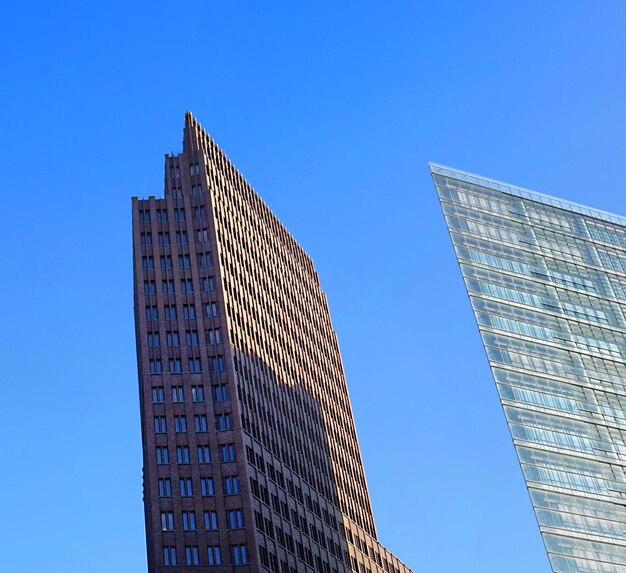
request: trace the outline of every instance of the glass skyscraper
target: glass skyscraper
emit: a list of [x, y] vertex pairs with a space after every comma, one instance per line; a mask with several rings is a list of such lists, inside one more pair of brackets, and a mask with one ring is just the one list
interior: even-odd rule
[[626, 571], [626, 218], [621, 217], [431, 163], [431, 171], [459, 263], [553, 571], [557, 573], [617, 573]]

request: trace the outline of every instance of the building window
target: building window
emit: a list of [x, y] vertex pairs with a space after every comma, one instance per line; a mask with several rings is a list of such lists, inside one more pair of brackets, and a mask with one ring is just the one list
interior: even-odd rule
[[155, 403], [163, 403], [165, 402], [164, 393], [164, 389], [161, 385], [156, 387], [152, 387], [152, 402]]
[[185, 213], [184, 208], [175, 208], [174, 211], [174, 220], [177, 221], [184, 221], [185, 219]]
[[211, 370], [213, 372], [223, 372], [225, 369], [224, 356], [218, 356], [210, 358]]
[[174, 522], [174, 516], [173, 512], [161, 512], [161, 522], [163, 531], [172, 531], [175, 529]]
[[167, 295], [171, 295], [175, 294], [174, 280], [163, 280], [162, 283], [162, 294]]
[[214, 530], [218, 529], [217, 512], [215, 511], [205, 511], [204, 514], [205, 530]]
[[189, 255], [179, 255], [178, 258], [178, 266], [180, 269], [185, 268], [190, 268], [190, 259]]
[[169, 365], [169, 373], [182, 373], [182, 363], [180, 359], [169, 359], [168, 363]]
[[146, 320], [149, 321], [154, 320], [158, 320], [158, 310], [156, 306], [147, 306], [146, 309]]
[[153, 281], [144, 281], [144, 294], [147, 296], [152, 296], [156, 295], [156, 283]]
[[202, 402], [205, 400], [204, 393], [204, 389], [202, 385], [198, 385], [196, 386], [192, 386], [191, 390], [192, 392], [192, 401], [197, 402]]
[[148, 233], [141, 233], [140, 238], [140, 242], [142, 246], [152, 246], [152, 235], [149, 231]]
[[215, 282], [214, 277], [206, 277], [201, 279], [201, 286], [202, 290], [206, 292], [215, 290]]
[[211, 302], [213, 303], [207, 303], [205, 306], [205, 316], [211, 318], [219, 316], [218, 311], [218, 306], [216, 302]]
[[186, 446], [177, 446], [177, 460], [178, 464], [190, 464], [189, 448]]
[[168, 214], [166, 210], [157, 210], [156, 212], [156, 216], [157, 222], [167, 222], [168, 220]]
[[208, 565], [222, 565], [220, 546], [207, 546], [208, 556]]
[[[262, 546], [259, 546], [259, 555], [261, 563], [263, 566], [269, 568], [270, 566], [268, 554], [268, 552], [266, 548]], [[260, 528], [258, 523], [256, 528], [259, 528], [262, 532], [263, 530], [262, 522]], [[260, 516], [260, 514], [255, 514]], [[321, 573], [321, 569], [320, 572]]]
[[181, 497], [188, 497], [193, 496], [192, 478], [180, 478], [179, 480], [180, 492]]
[[232, 430], [232, 417], [230, 413], [225, 414], [215, 415], [216, 425], [216, 430], [219, 431]]
[[199, 341], [198, 332], [196, 331], [188, 331], [190, 330], [186, 331], [186, 338], [187, 346], [192, 346], [196, 347], [199, 345]]
[[208, 345], [220, 344], [222, 342], [221, 331], [220, 327], [215, 329], [210, 329], [206, 331], [206, 339]]
[[151, 256], [147, 257], [142, 257], [142, 268], [145, 270], [150, 270], [155, 268], [154, 265], [154, 258]]
[[151, 348], [159, 347], [160, 345], [160, 340], [159, 333], [148, 333], [148, 346]]
[[187, 428], [186, 417], [185, 415], [178, 415], [174, 417], [175, 427], [175, 432], [178, 433], [182, 433], [187, 432]]
[[224, 444], [220, 446], [220, 458], [223, 463], [236, 461], [235, 444]]
[[[200, 207], [195, 207], [193, 210], [193, 218], [197, 220], [198, 219], [205, 219], [206, 217], [206, 210], [204, 206], [198, 206]], [[202, 191], [202, 187], [198, 185], [198, 189], [199, 195]]]
[[166, 417], [164, 416], [155, 416], [154, 419], [154, 429], [155, 433], [166, 433]]
[[176, 243], [179, 244], [188, 244], [188, 236], [186, 231], [177, 231], [176, 234]]
[[214, 485], [213, 478], [201, 478], [201, 492], [203, 497], [211, 497], [215, 495], [214, 490]]
[[149, 211], [145, 211], [141, 210], [143, 211], [139, 211], [139, 219], [141, 223], [149, 223], [151, 222], [150, 213]]
[[170, 237], [169, 232], [159, 232], [158, 235], [158, 239], [159, 245], [170, 245]]
[[172, 546], [167, 546], [163, 548], [164, 554], [164, 566], [177, 566], [176, 547]]
[[172, 495], [171, 482], [169, 478], [160, 478], [158, 481], [159, 497], [171, 497]]
[[232, 560], [233, 564], [238, 565], [248, 564], [247, 548], [245, 544], [239, 544], [237, 545], [231, 545], [231, 552]]
[[213, 265], [212, 253], [208, 252], [206, 253], [202, 253], [197, 255], [198, 266], [201, 267], [209, 267]]
[[[198, 546], [185, 546], [186, 562], [187, 565], [199, 565], [199, 561]], [[193, 529], [195, 529], [195, 525], [194, 527]]]
[[157, 447], [156, 452], [157, 464], [169, 464], [169, 455], [168, 448], [166, 447]]
[[195, 319], [196, 317], [195, 309], [195, 305], [191, 304], [189, 305], [184, 305], [184, 318], [189, 320], [190, 319]]
[[201, 366], [201, 362], [200, 358], [191, 358], [189, 359], [188, 360], [188, 369], [190, 373], [198, 373], [202, 371]]
[[240, 529], [244, 527], [243, 514], [243, 510], [239, 509], [233, 510], [227, 510], [227, 521], [229, 529]]
[[204, 445], [202, 446], [197, 446], [198, 462], [202, 464], [207, 464], [211, 463], [210, 453], [210, 449], [208, 445]]
[[184, 392], [184, 387], [182, 386], [172, 386], [172, 401], [175, 402], [183, 402], [185, 401]]
[[229, 399], [229, 395], [228, 386], [225, 384], [219, 384], [221, 385], [216, 385], [212, 387], [213, 393], [213, 399], [217, 402], [221, 401], [225, 401]]
[[176, 306], [165, 306], [165, 320], [176, 320], [177, 318], [177, 311]]
[[168, 331], [166, 335], [167, 337], [167, 346], [170, 347], [178, 347], [179, 345], [179, 333], [176, 331]]
[[160, 268], [163, 269], [172, 269], [172, 257], [168, 255], [166, 256], [161, 256], [160, 259]]
[[195, 429], [196, 432], [206, 432], [208, 431], [207, 422], [207, 416], [205, 415], [195, 415], [194, 417]]
[[183, 529], [189, 531], [196, 531], [196, 523], [195, 512], [191, 511], [185, 511], [182, 513], [183, 519]]
[[209, 240], [208, 229], [202, 229], [196, 231], [196, 239], [197, 243], [203, 243], [208, 241]]
[[193, 292], [193, 283], [191, 279], [181, 279], [181, 293], [184, 294], [192, 294]]
[[150, 359], [149, 362], [150, 374], [162, 374], [162, 363], [160, 359]]
[[224, 478], [224, 495], [235, 495], [240, 493], [239, 480], [238, 476], [229, 476]]

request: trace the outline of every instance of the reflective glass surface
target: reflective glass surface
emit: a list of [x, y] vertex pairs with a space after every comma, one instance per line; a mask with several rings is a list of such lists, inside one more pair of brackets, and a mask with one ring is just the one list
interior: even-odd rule
[[626, 571], [626, 219], [621, 217], [431, 163], [431, 171], [525, 479], [554, 573], [617, 573]]

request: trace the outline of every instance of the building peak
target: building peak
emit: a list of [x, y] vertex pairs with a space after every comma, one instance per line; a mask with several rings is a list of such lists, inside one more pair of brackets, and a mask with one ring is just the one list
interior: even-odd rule
[[188, 152], [199, 148], [200, 144], [198, 135], [198, 131], [202, 131], [201, 126], [190, 110], [185, 111], [185, 121], [183, 135], [183, 153]]

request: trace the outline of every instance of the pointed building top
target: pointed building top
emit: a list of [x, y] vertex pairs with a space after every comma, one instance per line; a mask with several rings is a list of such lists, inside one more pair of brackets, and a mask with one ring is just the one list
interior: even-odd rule
[[590, 207], [556, 197], [540, 193], [521, 187], [442, 165], [430, 162], [429, 167], [433, 177], [438, 175], [474, 184], [518, 197], [535, 201], [558, 208], [572, 211], [583, 215], [592, 217], [623, 226], [626, 226], [626, 217]]
[[187, 110], [185, 113], [185, 123], [183, 137], [183, 152], [188, 152], [194, 149], [198, 149], [199, 147], [198, 135], [197, 130], [202, 128], [193, 115], [191, 111]]

